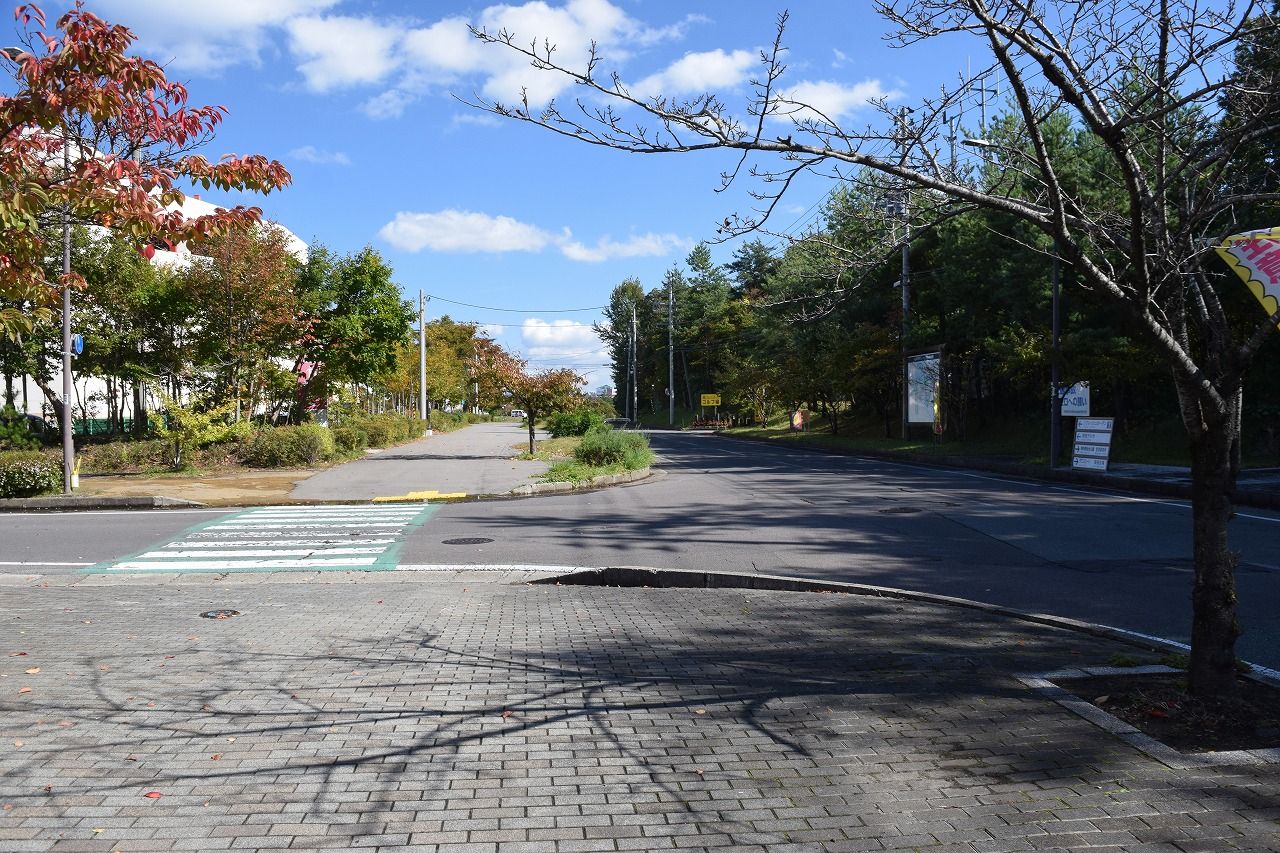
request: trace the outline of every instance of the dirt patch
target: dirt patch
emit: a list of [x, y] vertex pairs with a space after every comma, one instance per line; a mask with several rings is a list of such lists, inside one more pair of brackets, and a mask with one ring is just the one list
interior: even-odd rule
[[1079, 679], [1061, 679], [1056, 684], [1170, 747], [1186, 753], [1280, 748], [1280, 688], [1246, 679], [1238, 679], [1239, 696], [1225, 700], [1202, 700], [1186, 693], [1184, 673], [1097, 676]]
[[234, 469], [194, 475], [171, 474], [159, 475], [97, 475], [82, 477], [78, 494], [98, 496], [161, 496], [179, 498], [217, 506], [227, 506], [287, 501], [296, 484], [312, 476], [317, 471], [305, 469], [279, 470]]

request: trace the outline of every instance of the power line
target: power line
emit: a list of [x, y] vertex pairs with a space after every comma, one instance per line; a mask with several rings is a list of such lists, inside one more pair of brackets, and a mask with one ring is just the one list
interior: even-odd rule
[[477, 305], [448, 299], [434, 295], [428, 294], [430, 299], [455, 305], [484, 310], [512, 313], [537, 314], [566, 313], [582, 313], [603, 310], [610, 306], [598, 306], [583, 308], [561, 309], [516, 309]]

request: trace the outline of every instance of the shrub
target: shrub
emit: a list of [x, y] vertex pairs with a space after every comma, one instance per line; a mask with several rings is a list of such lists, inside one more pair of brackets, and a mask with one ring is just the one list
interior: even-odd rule
[[386, 413], [351, 420], [347, 425], [354, 426], [363, 431], [367, 435], [368, 446], [377, 448], [386, 447], [408, 439], [418, 430], [418, 420], [406, 416]]
[[556, 412], [546, 419], [547, 428], [553, 437], [580, 436], [593, 432], [605, 430], [606, 426], [603, 416], [597, 411], [586, 408], [579, 408], [569, 411]]
[[6, 405], [0, 412], [0, 450], [10, 450], [14, 451], [33, 450], [40, 448], [40, 439], [31, 432], [26, 416], [18, 412], [14, 406]]
[[59, 491], [62, 487], [62, 467], [60, 461], [36, 451], [0, 452], [0, 498], [29, 497], [49, 492]]
[[584, 436], [575, 453], [576, 458], [585, 464], [599, 466], [621, 465], [629, 470], [637, 470], [646, 467], [651, 463], [653, 455], [646, 439], [641, 433], [608, 431], [591, 432]]
[[149, 468], [161, 464], [167, 459], [165, 442], [156, 440], [149, 441], [115, 441], [103, 444], [86, 445], [79, 450], [82, 468], [85, 472], [102, 473], [115, 473]]
[[336, 450], [341, 453], [346, 454], [359, 453], [369, 446], [369, 436], [365, 431], [357, 427], [349, 425], [333, 427], [331, 430]]
[[313, 465], [332, 457], [335, 451], [335, 440], [328, 428], [315, 424], [302, 424], [264, 429], [255, 433], [241, 448], [241, 457], [245, 464], [254, 467], [293, 467]]

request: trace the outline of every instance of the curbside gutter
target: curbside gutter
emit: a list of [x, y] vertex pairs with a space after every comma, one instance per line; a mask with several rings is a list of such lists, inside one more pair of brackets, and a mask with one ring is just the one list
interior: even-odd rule
[[[953, 456], [935, 456], [923, 457], [899, 451], [843, 449], [801, 440], [778, 441], [768, 438], [717, 433], [719, 437], [841, 456], [860, 457], [946, 469], [976, 470], [1033, 480], [1056, 482], [1128, 491], [1191, 500], [1191, 485], [1186, 483], [1169, 482], [1131, 476], [1080, 471], [1067, 468], [1054, 468], [989, 459]], [[1234, 505], [1266, 509], [1280, 509], [1280, 492], [1243, 488], [1237, 488], [1231, 497]]]
[[62, 495], [41, 497], [0, 499], [0, 512], [29, 512], [75, 510], [125, 509], [203, 508], [207, 504], [183, 499], [160, 496], [88, 496]]
[[582, 482], [558, 482], [529, 484], [516, 487], [507, 494], [520, 497], [535, 495], [560, 494], [598, 489], [608, 486], [636, 482], [650, 477], [653, 473], [651, 467], [618, 474], [598, 476]]

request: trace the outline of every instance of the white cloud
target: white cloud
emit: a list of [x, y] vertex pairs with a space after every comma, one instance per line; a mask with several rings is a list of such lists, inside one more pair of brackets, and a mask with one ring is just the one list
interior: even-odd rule
[[891, 100], [900, 97], [901, 93], [895, 90], [886, 90], [878, 79], [870, 79], [851, 85], [833, 81], [804, 81], [785, 91], [783, 97], [792, 103], [789, 107], [784, 105], [780, 118], [798, 120], [811, 119], [837, 122], [869, 107], [872, 101], [884, 98]]
[[660, 95], [697, 94], [734, 87], [745, 81], [749, 75], [749, 69], [756, 63], [756, 55], [749, 51], [737, 50], [727, 53], [720, 48], [712, 51], [687, 53], [664, 70], [641, 80], [632, 87], [632, 93], [644, 98]]
[[581, 374], [589, 373], [610, 362], [610, 355], [591, 325], [578, 321], [561, 319], [548, 322], [537, 318], [527, 318], [521, 325], [522, 346], [521, 350], [533, 367], [537, 369], [567, 367]]
[[455, 128], [465, 125], [474, 125], [490, 127], [498, 127], [503, 125], [502, 120], [497, 117], [490, 114], [477, 112], [475, 113], [460, 113], [452, 115], [451, 126]]
[[289, 157], [306, 162], [318, 164], [329, 164], [346, 166], [351, 165], [351, 161], [346, 153], [338, 151], [331, 152], [319, 149], [311, 145], [306, 145], [301, 147], [293, 149], [289, 152]]
[[393, 246], [404, 251], [417, 252], [426, 249], [439, 252], [464, 253], [490, 252], [495, 253], [520, 251], [536, 253], [555, 240], [555, 236], [536, 227], [505, 216], [494, 217], [481, 213], [451, 209], [435, 213], [400, 212], [379, 231], [379, 236]]
[[361, 106], [361, 110], [366, 113], [369, 117], [380, 120], [400, 117], [408, 106], [418, 99], [417, 95], [402, 90], [397, 88], [388, 90], [365, 101]]
[[573, 261], [594, 263], [619, 258], [662, 256], [691, 249], [694, 242], [673, 234], [650, 233], [635, 235], [624, 241], [617, 241], [607, 236], [600, 238], [592, 247], [574, 239], [568, 227], [557, 233], [505, 216], [493, 216], [484, 213], [452, 209], [432, 213], [401, 211], [379, 231], [379, 236], [397, 249], [412, 252], [425, 250], [453, 253], [539, 252], [550, 246], [558, 247], [563, 255]]
[[138, 35], [144, 53], [177, 70], [204, 73], [215, 73], [235, 64], [257, 64], [262, 51], [270, 45], [270, 29], [279, 27], [294, 17], [319, 13], [335, 5], [338, 0], [273, 0], [269, 4], [258, 0], [187, 0], [179, 5], [167, 0], [98, 0], [93, 10], [108, 19], [126, 21]]
[[616, 258], [664, 256], [675, 251], [689, 251], [693, 246], [692, 241], [672, 234], [647, 233], [642, 235], [635, 235], [622, 242], [615, 241], [607, 236], [599, 239], [594, 247], [588, 247], [580, 242], [566, 240], [561, 243], [561, 250], [564, 255], [572, 260], [584, 262], [600, 262]]
[[834, 68], [840, 68], [849, 62], [849, 58], [847, 54], [837, 48], [833, 48], [833, 59], [831, 65]]
[[299, 67], [310, 89], [320, 92], [351, 85], [376, 83], [387, 77], [399, 64], [395, 49], [402, 32], [401, 28], [375, 22], [371, 19], [341, 16], [293, 18], [286, 23], [291, 51], [302, 60]]

